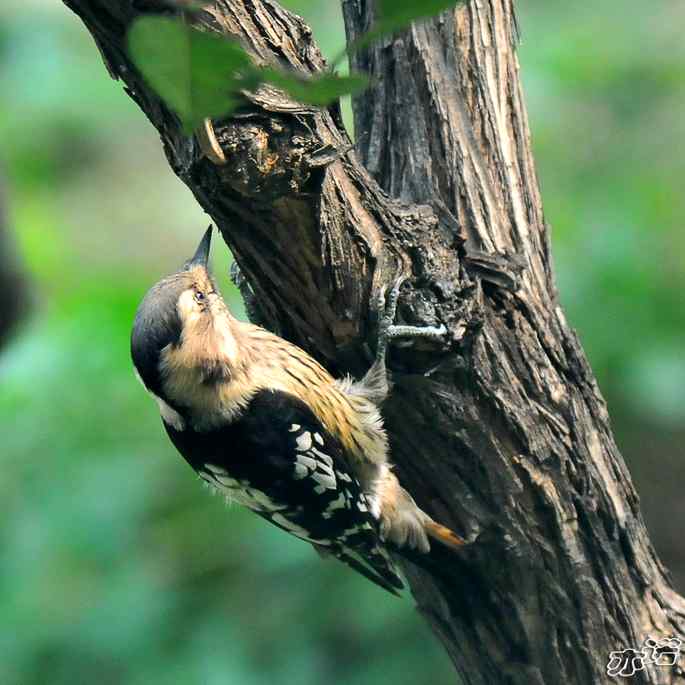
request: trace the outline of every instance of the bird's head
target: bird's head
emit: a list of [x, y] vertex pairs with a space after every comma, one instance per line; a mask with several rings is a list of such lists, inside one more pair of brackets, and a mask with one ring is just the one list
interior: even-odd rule
[[147, 292], [137, 310], [131, 336], [131, 355], [136, 370], [147, 389], [160, 398], [178, 404], [181, 398], [188, 395], [188, 389], [180, 386], [207, 387], [229, 379], [238, 361], [235, 320], [230, 313], [208, 270], [208, 262], [212, 230], [211, 225], [204, 235], [193, 257], [177, 272], [162, 279]]

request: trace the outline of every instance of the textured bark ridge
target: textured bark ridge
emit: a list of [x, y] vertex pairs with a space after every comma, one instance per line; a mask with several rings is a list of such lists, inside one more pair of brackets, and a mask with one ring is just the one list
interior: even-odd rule
[[[648, 538], [630, 476], [612, 438], [606, 407], [577, 339], [558, 304], [518, 72], [515, 19], [511, 0], [478, 0], [385, 41], [353, 58], [356, 66], [371, 73], [375, 86], [354, 103], [359, 144], [355, 153], [335, 107], [323, 111], [301, 107], [269, 88], [248, 96], [240, 115], [214, 124], [228, 163], [219, 167], [203, 156], [197, 140], [184, 137], [176, 119], [143, 83], [124, 53], [126, 27], [139, 13], [157, 11], [163, 3], [138, 0], [65, 0], [91, 30], [112, 76], [121, 80], [161, 135], [169, 162], [219, 227], [254, 292], [252, 304], [268, 326], [309, 350], [333, 372], [362, 372], [374, 334], [373, 294], [400, 270], [411, 277], [400, 304], [401, 318], [411, 324], [445, 323], [451, 332], [443, 346], [394, 347], [392, 365], [395, 389], [385, 411], [399, 477], [424, 509], [472, 541], [461, 555], [435, 549], [429, 571], [406, 564], [415, 599], [450, 654], [463, 681], [470, 684], [605, 683], [609, 652], [642, 645], [646, 637], [685, 636], [685, 602], [673, 590]], [[203, 27], [239, 38], [257, 61], [314, 73], [326, 67], [305, 23], [267, 0], [216, 1], [192, 19]], [[343, 0], [349, 39], [369, 25], [373, 7], [365, 0]], [[685, 683], [682, 669], [648, 666], [631, 680], [637, 683]]]

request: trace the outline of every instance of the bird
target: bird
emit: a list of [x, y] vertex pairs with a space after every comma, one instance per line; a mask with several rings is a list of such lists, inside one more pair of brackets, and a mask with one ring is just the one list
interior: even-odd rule
[[220, 293], [208, 265], [213, 226], [208, 227], [193, 257], [178, 271], [161, 279], [146, 292], [135, 314], [131, 335], [131, 355], [136, 375], [159, 406], [163, 426], [176, 449], [205, 483], [287, 532], [310, 543], [323, 557], [334, 557], [394, 595], [404, 588], [395, 555], [429, 555], [432, 540], [452, 549], [461, 548], [465, 540], [421, 510], [394, 474], [380, 407], [390, 390], [385, 356], [389, 340], [401, 336], [444, 336], [445, 327], [412, 327], [393, 324], [402, 280], [397, 279], [383, 303], [375, 361], [360, 381], [348, 376], [336, 379], [306, 351], [262, 327], [235, 318]]

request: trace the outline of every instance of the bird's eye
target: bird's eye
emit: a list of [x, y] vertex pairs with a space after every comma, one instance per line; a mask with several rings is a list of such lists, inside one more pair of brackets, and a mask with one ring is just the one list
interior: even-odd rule
[[205, 301], [206, 297], [204, 293], [200, 291], [195, 291], [194, 296], [195, 301], [199, 303], [203, 303]]

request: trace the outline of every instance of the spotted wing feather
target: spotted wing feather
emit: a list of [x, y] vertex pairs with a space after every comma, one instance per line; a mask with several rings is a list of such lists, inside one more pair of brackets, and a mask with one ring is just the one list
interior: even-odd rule
[[324, 550], [391, 592], [402, 588], [403, 584], [386, 552], [379, 544], [377, 522], [369, 510], [368, 502], [346, 461], [341, 445], [323, 426], [303, 402], [285, 392], [263, 391], [256, 395], [238, 419], [216, 430], [198, 433], [189, 428], [180, 431], [165, 423], [166, 429], [178, 450], [205, 481], [284, 530]]

